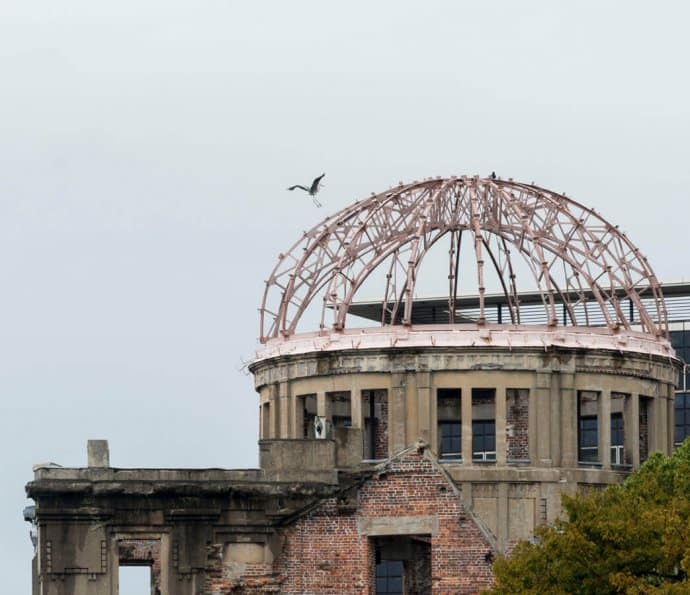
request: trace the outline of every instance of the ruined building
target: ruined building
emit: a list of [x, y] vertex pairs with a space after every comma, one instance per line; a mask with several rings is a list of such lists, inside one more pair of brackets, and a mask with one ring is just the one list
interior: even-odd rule
[[[510, 180], [451, 177], [404, 184], [353, 204], [305, 233], [280, 259], [267, 280], [261, 311], [261, 348], [251, 366], [260, 408], [260, 470], [117, 469], [109, 467], [107, 444], [91, 440], [87, 468], [38, 467], [26, 490], [37, 505], [25, 513], [38, 533], [32, 574], [35, 595], [116, 595], [119, 566], [149, 565], [152, 593], [179, 595], [242, 593], [474, 593], [491, 582], [491, 560], [560, 515], [560, 495], [619, 482], [653, 451], [668, 452], [690, 429], [690, 397], [674, 397], [681, 363], [669, 341], [668, 304], [689, 294], [687, 286], [670, 286], [666, 301], [652, 269], [630, 240], [595, 212], [560, 194]], [[424, 278], [447, 290], [442, 298], [420, 299]], [[469, 298], [458, 290], [470, 284]], [[685, 330], [677, 336], [685, 350]]]

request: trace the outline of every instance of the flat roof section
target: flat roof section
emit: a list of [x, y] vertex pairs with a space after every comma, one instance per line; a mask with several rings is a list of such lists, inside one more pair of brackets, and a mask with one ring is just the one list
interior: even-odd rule
[[[669, 323], [690, 321], [690, 282], [661, 284]], [[412, 310], [412, 325], [445, 324], [449, 319], [449, 301], [447, 297], [415, 298]], [[544, 325], [548, 323], [543, 305], [543, 296], [541, 292], [518, 292], [520, 315], [520, 324]], [[510, 313], [505, 294], [485, 294], [484, 299], [486, 321], [495, 324], [511, 324]], [[479, 296], [475, 295], [457, 296], [455, 303], [455, 322], [460, 323], [477, 323], [479, 316]], [[588, 326], [597, 327], [606, 326], [606, 322], [590, 290], [583, 293], [587, 300], [591, 301], [591, 307], [586, 313], [584, 304], [575, 307], [579, 326]], [[352, 304], [349, 308], [348, 314], [361, 318], [381, 323], [383, 308], [382, 301], [363, 301]], [[648, 298], [650, 307], [648, 311], [653, 312], [651, 305], [655, 297], [643, 287], [639, 292], [644, 304]], [[574, 326], [564, 308], [559, 323], [565, 326]], [[619, 288], [615, 294], [620, 298], [625, 298], [625, 291]], [[564, 305], [561, 296], [557, 294], [555, 301], [560, 307]], [[634, 323], [634, 310], [629, 303], [630, 317]], [[573, 302], [579, 297], [573, 293], [569, 297]], [[403, 323], [399, 317], [395, 324]]]

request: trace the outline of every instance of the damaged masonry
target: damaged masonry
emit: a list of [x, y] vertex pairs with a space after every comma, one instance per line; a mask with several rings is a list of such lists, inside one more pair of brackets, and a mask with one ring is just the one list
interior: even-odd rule
[[[33, 595], [117, 595], [120, 566], [149, 566], [152, 595], [216, 595], [235, 593], [404, 593], [427, 594], [475, 593], [491, 584], [491, 561], [560, 515], [560, 496], [621, 481], [653, 451], [669, 452], [690, 431], [678, 412], [676, 385], [682, 365], [668, 339], [678, 332], [672, 302], [689, 296], [688, 287], [670, 287], [675, 297], [665, 299], [653, 271], [634, 245], [599, 215], [560, 194], [510, 180], [450, 177], [401, 185], [356, 203], [322, 221], [281, 257], [268, 279], [261, 307], [261, 348], [250, 366], [260, 404], [259, 470], [118, 469], [110, 467], [106, 441], [88, 441], [88, 467], [37, 466], [26, 492], [37, 504], [24, 512], [36, 536], [33, 575]], [[439, 299], [414, 300], [416, 286], [426, 260], [445, 254], [448, 295]], [[302, 330], [304, 313], [320, 309], [320, 328]], [[355, 301], [362, 287], [381, 289], [380, 301]], [[477, 283], [472, 297], [457, 294], [460, 275]], [[378, 321], [379, 327], [351, 328], [352, 316]], [[503, 293], [487, 293], [491, 278]]]

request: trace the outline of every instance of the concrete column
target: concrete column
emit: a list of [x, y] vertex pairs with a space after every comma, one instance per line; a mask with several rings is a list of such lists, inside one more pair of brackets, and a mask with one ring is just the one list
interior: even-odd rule
[[632, 465], [634, 469], [638, 468], [640, 464], [640, 443], [639, 420], [639, 396], [636, 392], [625, 397], [623, 416], [624, 438], [624, 452], [625, 462]]
[[294, 421], [293, 431], [294, 433], [291, 437], [298, 439], [304, 438], [304, 412], [305, 404], [304, 397], [292, 394], [292, 405]]
[[464, 465], [472, 465], [472, 440], [472, 390], [471, 386], [462, 386], [461, 391], [461, 442], [463, 462]]
[[433, 451], [437, 456], [439, 453], [438, 419], [438, 413], [437, 390], [434, 384], [433, 379], [430, 374], [430, 384], [429, 388], [430, 404], [430, 443]]
[[325, 391], [320, 391], [316, 393], [317, 407], [317, 416], [329, 418], [327, 419], [332, 420], [332, 413], [331, 402], [328, 395]]
[[561, 373], [560, 386], [561, 412], [561, 422], [560, 426], [561, 442], [561, 466], [566, 468], [571, 467], [575, 467], [577, 463], [577, 428], [578, 424], [577, 415], [577, 393], [574, 387], [574, 375], [571, 373]]
[[278, 386], [278, 402], [280, 410], [279, 415], [279, 437], [285, 439], [291, 437], [290, 426], [294, 427], [294, 417], [290, 411], [290, 406], [289, 383], [286, 381], [281, 381]]
[[414, 372], [411, 373], [407, 372], [405, 380], [405, 424], [407, 441], [405, 445], [406, 447], [419, 437], [418, 405], [417, 376]]
[[561, 424], [562, 411], [561, 394], [561, 373], [553, 373], [551, 376], [551, 386], [549, 398], [550, 404], [550, 418], [551, 422], [550, 441], [550, 456], [553, 466], [562, 466], [562, 436], [558, 430]]
[[436, 443], [432, 441], [432, 425], [435, 425], [435, 418], [431, 414], [432, 410], [431, 403], [432, 398], [431, 379], [431, 374], [426, 371], [421, 371], [416, 374], [418, 421], [418, 437], [430, 444], [435, 453], [436, 449]]
[[666, 400], [666, 437], [667, 454], [671, 454], [675, 450], [676, 430], [676, 387], [670, 383], [666, 385], [668, 397]]
[[362, 395], [362, 390], [357, 386], [352, 386], [350, 393], [351, 417], [351, 428], [363, 429]]
[[500, 552], [505, 552], [509, 536], [509, 509], [508, 486], [507, 482], [499, 482], [497, 488], [497, 541]]
[[269, 438], [280, 438], [280, 418], [278, 394], [278, 390], [277, 385], [273, 384], [270, 386], [269, 395]]
[[[506, 410], [506, 394], [507, 390], [505, 386], [496, 386], [495, 407], [495, 420], [496, 442], [496, 462], [498, 466], [506, 465], [507, 459]], [[499, 513], [500, 511], [500, 502], [499, 504]]]
[[668, 406], [667, 385], [662, 385], [660, 399], [659, 410], [658, 439], [659, 450], [663, 453], [667, 455], [671, 452], [668, 446], [669, 441], [668, 422]]
[[[536, 425], [535, 430], [537, 442], [537, 460], [539, 466], [549, 467], [552, 466], [551, 442], [552, 423], [551, 414], [551, 392], [552, 372], [547, 372], [543, 373], [537, 372], [536, 377]], [[532, 433], [533, 428], [530, 426], [530, 438]]]
[[260, 424], [260, 439], [270, 439], [270, 404], [264, 403], [259, 406]]
[[532, 465], [537, 467], [538, 463], [537, 434], [538, 436], [537, 421], [537, 394], [536, 381], [529, 391], [528, 406], [528, 456]]
[[661, 390], [659, 390], [656, 396], [649, 400], [648, 413], [648, 456], [653, 452], [662, 451], [662, 443], [663, 441], [661, 433], [661, 413], [662, 405], [662, 400], [660, 394]]
[[403, 449], [407, 446], [406, 427], [406, 373], [393, 373], [391, 376], [391, 390], [389, 394], [388, 411], [388, 426], [389, 456]]
[[609, 389], [604, 389], [599, 393], [598, 408], [598, 442], [599, 458], [603, 469], [611, 469], [611, 393]]

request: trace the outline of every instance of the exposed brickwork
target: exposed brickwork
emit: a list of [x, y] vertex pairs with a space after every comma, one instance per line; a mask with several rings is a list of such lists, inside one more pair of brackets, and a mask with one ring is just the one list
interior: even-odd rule
[[[365, 416], [369, 416], [370, 408], [370, 394], [373, 393], [375, 405], [375, 437], [373, 459], [384, 459], [388, 457], [388, 398], [387, 391], [383, 390], [377, 390], [375, 391], [363, 391], [362, 400], [362, 409]], [[367, 447], [370, 439], [369, 434], [368, 435], [371, 421], [367, 417], [365, 425], [366, 436], [365, 437], [365, 443]]]
[[529, 458], [528, 449], [528, 413], [529, 391], [525, 389], [508, 389], [507, 394], [507, 411], [506, 420], [508, 425], [512, 427], [512, 436], [509, 432], [507, 439], [507, 456], [508, 460], [526, 460]]
[[640, 435], [639, 439], [640, 457], [640, 462], [643, 462], [647, 460], [649, 450], [648, 441], [648, 402], [646, 399], [640, 398], [639, 405], [639, 431]]
[[370, 593], [369, 587], [371, 578], [370, 561], [373, 549], [368, 539], [358, 534], [356, 518], [354, 514], [340, 514], [335, 499], [326, 501], [307, 517], [300, 520], [285, 531], [286, 540], [282, 554], [275, 564], [276, 569], [285, 577], [281, 593], [290, 594], [317, 593], [329, 594], [352, 593]]
[[414, 547], [415, 559], [406, 565], [406, 583], [412, 586], [410, 593], [441, 595], [478, 592], [492, 581], [489, 559], [490, 548], [477, 527], [465, 513], [457, 496], [447, 481], [428, 460], [415, 453], [392, 463], [386, 471], [368, 480], [358, 490], [356, 511], [342, 508], [336, 498], [326, 499], [306, 515], [282, 530], [283, 548], [273, 564], [247, 564], [241, 575], [222, 563], [222, 555], [210, 555], [205, 592], [214, 595], [234, 593], [333, 594], [375, 594], [375, 539], [359, 533], [358, 520], [374, 517], [394, 517], [420, 515], [437, 517], [439, 524], [438, 534], [421, 539]]
[[431, 553], [430, 540], [426, 543], [416, 543], [413, 548], [414, 550], [414, 559], [413, 563], [407, 565], [406, 572], [406, 580], [405, 584], [409, 586], [409, 590], [415, 594], [424, 595], [430, 594], [432, 589], [431, 558]]
[[239, 594], [254, 595], [270, 593], [281, 593], [282, 577], [273, 570], [273, 565], [265, 563], [257, 563], [243, 564], [237, 567], [230, 567], [223, 564], [221, 555], [209, 556], [209, 567], [206, 573], [204, 595], [220, 595]]

